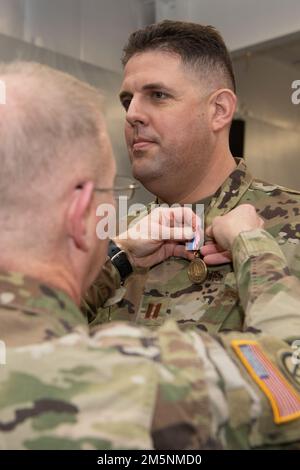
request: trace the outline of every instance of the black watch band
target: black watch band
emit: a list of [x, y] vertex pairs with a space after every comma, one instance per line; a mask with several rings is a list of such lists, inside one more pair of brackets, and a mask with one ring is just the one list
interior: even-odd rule
[[128, 259], [126, 252], [118, 247], [112, 240], [110, 240], [108, 250], [108, 255], [112, 263], [118, 271], [120, 275], [122, 283], [126, 279], [128, 275], [132, 273], [133, 271], [132, 267]]

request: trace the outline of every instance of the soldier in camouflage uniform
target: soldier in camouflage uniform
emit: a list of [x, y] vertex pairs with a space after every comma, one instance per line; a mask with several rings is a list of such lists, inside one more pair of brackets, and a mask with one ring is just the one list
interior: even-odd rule
[[[151, 359], [159, 354], [159, 348], [149, 346], [150, 359], [143, 354], [126, 354], [126, 348], [139, 343], [122, 329], [115, 336], [120, 347], [111, 347], [96, 336], [90, 336], [87, 323], [78, 307], [83, 293], [95, 278], [106, 257], [108, 241], [96, 236], [96, 210], [100, 204], [115, 204], [112, 196], [115, 166], [101, 110], [101, 98], [96, 90], [68, 75], [38, 64], [18, 63], [0, 65], [0, 78], [6, 84], [7, 103], [1, 107], [0, 124], [0, 165], [1, 169], [0, 242], [2, 247], [0, 261], [0, 449], [29, 448], [68, 448], [151, 447], [149, 431], [158, 382], [158, 368]], [[166, 254], [184, 255], [184, 246], [166, 241], [154, 250], [158, 257], [156, 262], [165, 258], [164, 246], [169, 246]], [[43, 95], [36, 96], [37, 89], [43, 89]], [[111, 401], [113, 408], [106, 406]]]
[[[251, 203], [265, 222], [265, 229], [277, 240], [287, 260], [289, 268], [293, 274], [300, 277], [300, 259], [296, 252], [300, 237], [300, 193], [292, 190], [258, 180], [251, 175], [244, 160], [232, 158], [228, 145], [229, 130], [236, 103], [234, 78], [230, 58], [222, 39], [214, 28], [188, 23], [166, 21], [132, 33], [124, 50], [124, 79], [121, 90], [120, 99], [126, 111], [125, 133], [134, 176], [142, 182], [146, 188], [158, 196], [158, 200], [171, 204], [176, 203], [205, 204], [205, 226], [210, 225], [214, 217], [225, 214], [240, 204]], [[189, 260], [172, 258], [151, 269], [136, 270], [117, 291], [120, 285], [115, 271], [108, 261], [106, 265], [106, 283], [99, 279], [102, 289], [100, 293], [97, 282], [87, 296], [89, 316], [93, 324], [114, 320], [130, 320], [140, 324], [156, 327], [169, 318], [176, 320], [181, 327], [192, 325], [210, 333], [232, 330], [243, 331], [245, 324], [245, 315], [239, 295], [231, 262], [209, 267], [207, 278], [199, 285], [193, 284], [188, 276]], [[114, 291], [114, 297], [105, 302]]]
[[[294, 354], [293, 341], [299, 340], [300, 324], [300, 281], [290, 274], [281, 250], [269, 234], [260, 228], [254, 208], [246, 217], [246, 224], [239, 223], [244, 209], [242, 205], [236, 214], [224, 216], [212, 230], [220, 245], [233, 250], [233, 263], [249, 326], [247, 332], [220, 333], [214, 336], [192, 329], [182, 332], [174, 321], [169, 320], [155, 332], [123, 322], [99, 326], [91, 333], [84, 318], [76, 305], [65, 292], [22, 274], [5, 272], [1, 273], [0, 290], [2, 336], [7, 346], [6, 365], [0, 366], [0, 449], [220, 449], [279, 448], [298, 449], [300, 444], [300, 389], [299, 372], [300, 356]], [[277, 319], [275, 323], [268, 320], [275, 310]], [[236, 236], [243, 227], [247, 230]]]

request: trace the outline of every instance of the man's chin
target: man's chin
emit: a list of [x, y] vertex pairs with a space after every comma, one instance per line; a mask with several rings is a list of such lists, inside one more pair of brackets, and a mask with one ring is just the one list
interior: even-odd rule
[[133, 177], [137, 180], [144, 186], [148, 183], [155, 180], [161, 176], [161, 172], [156, 171], [152, 168], [150, 168], [145, 165], [145, 166], [141, 165], [137, 165], [133, 164], [132, 167], [132, 171]]
[[163, 176], [163, 171], [159, 168], [155, 168], [155, 167], [152, 162], [140, 159], [137, 158], [132, 161], [132, 174], [134, 178], [138, 180], [141, 184], [145, 186], [145, 184]]

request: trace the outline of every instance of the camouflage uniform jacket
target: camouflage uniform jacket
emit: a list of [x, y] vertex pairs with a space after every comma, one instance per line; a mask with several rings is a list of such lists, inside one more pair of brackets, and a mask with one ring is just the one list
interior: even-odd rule
[[[192, 328], [183, 333], [172, 319], [155, 331], [123, 322], [99, 326], [89, 334], [86, 321], [72, 301], [63, 292], [17, 273], [1, 273], [0, 280], [1, 347], [0, 355], [0, 449], [142, 449], [147, 448], [174, 449], [239, 448], [270, 447], [298, 448], [300, 440], [300, 385], [298, 370], [293, 361], [295, 351], [286, 340], [292, 342], [300, 337], [300, 310], [299, 281], [290, 275], [281, 251], [265, 231], [254, 231], [242, 235], [236, 240], [234, 250], [234, 264], [248, 324], [248, 332], [220, 333], [214, 337]], [[276, 311], [276, 322], [269, 321]]]
[[[106, 308], [99, 308], [107, 297], [103, 296], [105, 289], [102, 275], [89, 293], [89, 318], [95, 324], [111, 320], [129, 320], [149, 326], [158, 326], [169, 318], [175, 319], [182, 327], [193, 325], [211, 333], [232, 330], [244, 331], [244, 312], [239, 297], [232, 264], [209, 267], [207, 279], [200, 285], [193, 284], [189, 279], [187, 273], [189, 262], [183, 259], [171, 258], [149, 270], [139, 270], [130, 275], [123, 288], [117, 290], [116, 295], [105, 304]], [[225, 214], [240, 204], [249, 203], [255, 206], [260, 216], [264, 219], [266, 230], [274, 236], [286, 257], [292, 273], [300, 278], [300, 258], [295, 256], [295, 251], [300, 239], [300, 192], [294, 191], [254, 179], [246, 167], [244, 161], [240, 160], [237, 167], [213, 197], [205, 211], [205, 226], [207, 227], [215, 216]], [[108, 294], [107, 286], [118, 285], [117, 280], [108, 277], [109, 261], [106, 266], [106, 289]], [[116, 277], [115, 268], [111, 267], [111, 275]]]

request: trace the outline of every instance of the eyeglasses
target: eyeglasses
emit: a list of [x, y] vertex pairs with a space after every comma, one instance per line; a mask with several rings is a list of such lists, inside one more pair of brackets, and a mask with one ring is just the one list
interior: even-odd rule
[[112, 188], [100, 188], [96, 187], [95, 186], [94, 191], [103, 193], [104, 192], [109, 192], [107, 191], [113, 192], [113, 197], [117, 200], [122, 197], [128, 199], [128, 200], [132, 199], [134, 195], [136, 190], [139, 189], [139, 185], [126, 176], [117, 176], [115, 179], [114, 187]]

